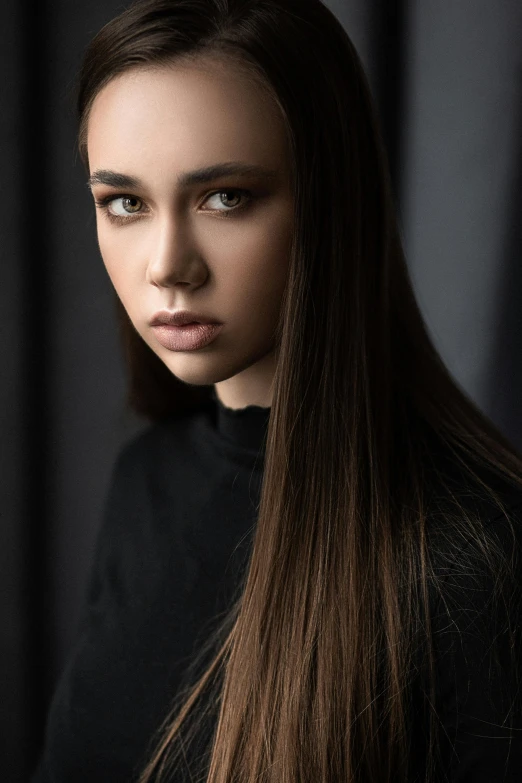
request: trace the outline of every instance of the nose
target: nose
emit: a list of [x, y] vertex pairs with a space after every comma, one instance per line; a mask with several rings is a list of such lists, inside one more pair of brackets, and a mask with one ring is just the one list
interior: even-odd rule
[[169, 287], [179, 284], [200, 285], [206, 278], [208, 274], [208, 269], [187, 220], [183, 220], [181, 216], [166, 215], [165, 217], [156, 221], [150, 232], [150, 241], [146, 274], [147, 282], [157, 287]]

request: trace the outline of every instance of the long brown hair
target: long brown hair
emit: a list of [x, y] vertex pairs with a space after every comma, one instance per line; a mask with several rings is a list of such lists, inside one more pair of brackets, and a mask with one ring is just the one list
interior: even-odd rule
[[[98, 92], [113, 78], [131, 68], [167, 65], [209, 53], [231, 59], [267, 88], [280, 108], [290, 143], [295, 201], [295, 227], [287, 285], [277, 329], [278, 353], [257, 523], [249, 562], [233, 606], [202, 652], [212, 656], [193, 683], [188, 677], [154, 739], [139, 783], [161, 778], [185, 753], [185, 742], [204, 737], [204, 719], [215, 710], [218, 719], [199, 774], [210, 783], [338, 783], [408, 781], [412, 719], [409, 707], [414, 685], [426, 675], [426, 705], [436, 705], [430, 608], [439, 583], [434, 519], [449, 521], [448, 558], [468, 543], [494, 576], [495, 596], [510, 574], [506, 595], [515, 595], [514, 563], [501, 554], [490, 529], [462, 503], [462, 496], [434, 459], [434, 443], [442, 444], [476, 496], [489, 497], [510, 522], [495, 480], [522, 489], [522, 457], [452, 378], [431, 341], [413, 293], [401, 241], [385, 151], [367, 80], [355, 48], [337, 19], [319, 0], [139, 0], [103, 27], [87, 48], [78, 84], [79, 152], [88, 171], [87, 130], [90, 107]], [[205, 403], [212, 387], [189, 386], [173, 376], [137, 333], [116, 298], [129, 376], [129, 406], [151, 420]], [[425, 781], [434, 779], [438, 753], [436, 709], [430, 709]]]

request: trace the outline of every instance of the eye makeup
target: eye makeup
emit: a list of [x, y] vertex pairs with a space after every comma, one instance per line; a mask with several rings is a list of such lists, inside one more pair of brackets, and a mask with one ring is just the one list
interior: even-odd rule
[[[95, 206], [102, 211], [104, 215], [110, 222], [122, 225], [142, 218], [143, 213], [128, 213], [128, 218], [121, 215], [117, 215], [109, 209], [111, 203], [120, 199], [144, 203], [142, 199], [127, 193], [112, 193], [100, 199], [95, 199]], [[230, 187], [222, 187], [209, 193], [205, 199], [204, 203], [210, 198], [217, 195], [228, 197], [231, 194], [240, 195], [244, 200], [238, 205], [221, 209], [204, 209], [203, 211], [215, 214], [220, 212], [219, 216], [226, 219], [234, 213], [241, 212], [247, 209], [255, 198], [251, 191], [242, 188]]]

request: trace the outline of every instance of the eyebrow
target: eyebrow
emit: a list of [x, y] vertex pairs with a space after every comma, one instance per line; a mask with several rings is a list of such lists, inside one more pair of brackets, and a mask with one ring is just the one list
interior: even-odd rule
[[[277, 178], [277, 171], [257, 165], [238, 162], [226, 162], [183, 173], [177, 177], [177, 183], [180, 188], [185, 188], [191, 185], [207, 183], [220, 177], [233, 174], [241, 176], [254, 175], [269, 179]], [[86, 184], [90, 189], [96, 184], [100, 184], [117, 187], [141, 188], [145, 185], [142, 180], [137, 177], [105, 169], [98, 169], [90, 176]]]

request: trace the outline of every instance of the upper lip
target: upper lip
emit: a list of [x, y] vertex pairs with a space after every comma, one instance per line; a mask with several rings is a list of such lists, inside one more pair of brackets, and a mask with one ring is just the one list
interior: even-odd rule
[[153, 326], [165, 324], [170, 325], [184, 325], [190, 323], [219, 323], [213, 318], [186, 310], [182, 310], [173, 312], [166, 310], [161, 310], [154, 315], [149, 324]]

